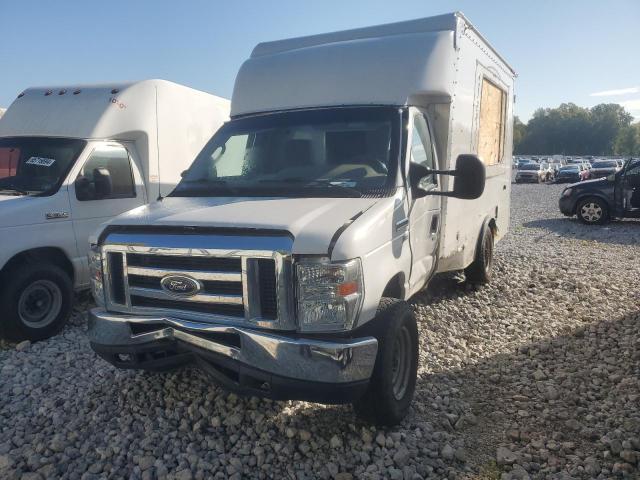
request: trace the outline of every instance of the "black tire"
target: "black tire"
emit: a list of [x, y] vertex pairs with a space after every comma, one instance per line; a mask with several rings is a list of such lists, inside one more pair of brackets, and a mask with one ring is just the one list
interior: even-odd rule
[[607, 223], [610, 219], [610, 216], [608, 204], [603, 200], [597, 197], [589, 197], [578, 201], [576, 208], [576, 215], [581, 222], [588, 225], [599, 225]]
[[0, 320], [0, 336], [13, 341], [29, 340], [36, 341], [51, 337], [61, 330], [70, 316], [73, 302], [73, 286], [68, 274], [58, 266], [46, 263], [29, 263], [19, 265], [4, 274], [2, 282], [4, 286], [0, 294], [0, 306], [4, 314]]
[[492, 277], [493, 258], [494, 248], [494, 238], [491, 228], [487, 225], [478, 241], [474, 262], [465, 269], [465, 276], [467, 281], [476, 284], [485, 284], [490, 282]]
[[417, 376], [418, 356], [418, 334], [416, 322], [413, 312], [407, 303], [398, 299], [382, 298], [375, 319], [377, 329], [378, 351], [373, 373], [368, 387], [364, 395], [353, 404], [357, 414], [366, 421], [379, 425], [389, 426], [399, 424], [407, 414], [413, 398]]

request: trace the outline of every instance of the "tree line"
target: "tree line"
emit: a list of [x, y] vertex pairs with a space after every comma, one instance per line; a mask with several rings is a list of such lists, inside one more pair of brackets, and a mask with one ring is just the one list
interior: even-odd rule
[[525, 124], [515, 117], [514, 122], [514, 153], [528, 155], [551, 155], [555, 154], [572, 155], [603, 155], [640, 156], [640, 122], [632, 124], [633, 118], [620, 104], [600, 104], [590, 108], [584, 108], [571, 103], [564, 103], [556, 108], [540, 108], [535, 111], [532, 118]]

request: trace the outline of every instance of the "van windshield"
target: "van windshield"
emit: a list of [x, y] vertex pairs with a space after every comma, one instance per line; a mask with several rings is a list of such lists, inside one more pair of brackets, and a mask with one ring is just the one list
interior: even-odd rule
[[15, 137], [11, 138], [0, 138], [0, 195], [50, 195], [56, 192], [76, 159], [86, 144], [84, 140], [55, 138], [33, 137]]
[[393, 107], [359, 107], [355, 108], [331, 108], [260, 115], [233, 120], [222, 127], [200, 153], [170, 196], [266, 196], [335, 197], [386, 196], [393, 191], [400, 152], [401, 110]]

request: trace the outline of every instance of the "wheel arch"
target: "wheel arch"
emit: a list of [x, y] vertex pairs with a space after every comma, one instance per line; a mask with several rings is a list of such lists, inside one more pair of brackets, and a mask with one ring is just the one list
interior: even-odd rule
[[588, 198], [596, 198], [603, 201], [606, 205], [606, 206], [609, 211], [609, 215], [613, 215], [614, 211], [610, 201], [606, 196], [599, 192], [585, 192], [578, 196], [575, 202], [573, 209], [573, 215], [577, 215], [578, 205], [584, 200]]
[[399, 272], [392, 276], [389, 280], [386, 285], [384, 291], [383, 289], [382, 297], [380, 301], [384, 298], [393, 298], [402, 300], [405, 299], [406, 293], [406, 281], [404, 272]]
[[8, 260], [0, 272], [0, 276], [21, 264], [26, 263], [31, 263], [44, 262], [53, 264], [59, 267], [68, 274], [73, 284], [75, 277], [75, 273], [73, 265], [71, 261], [62, 249], [55, 247], [40, 247], [26, 250], [16, 254]]

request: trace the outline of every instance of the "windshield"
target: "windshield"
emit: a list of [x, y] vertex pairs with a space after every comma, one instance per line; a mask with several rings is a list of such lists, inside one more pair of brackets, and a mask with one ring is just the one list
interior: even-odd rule
[[524, 164], [519, 166], [519, 169], [522, 170], [539, 170], [540, 166], [538, 164], [532, 163], [527, 163], [529, 164]]
[[222, 127], [200, 153], [170, 196], [267, 196], [334, 197], [386, 196], [394, 189], [400, 149], [401, 110], [393, 107], [361, 107], [307, 110], [255, 116], [233, 120]]
[[83, 140], [55, 138], [27, 137], [17, 137], [13, 138], [0, 138], [0, 194], [27, 195], [51, 195], [58, 189], [75, 160], [83, 149], [86, 144]]
[[574, 172], [579, 170], [579, 166], [575, 165], [576, 166], [567, 166], [560, 168], [560, 171], [563, 172], [568, 172], [566, 171]]
[[617, 168], [618, 164], [614, 161], [597, 161], [592, 164], [593, 169], [594, 168]]

